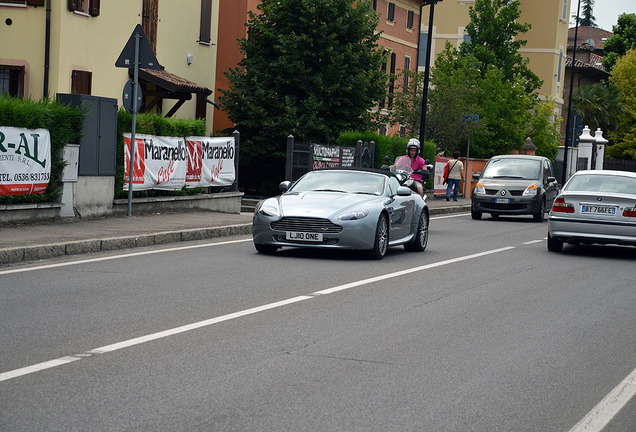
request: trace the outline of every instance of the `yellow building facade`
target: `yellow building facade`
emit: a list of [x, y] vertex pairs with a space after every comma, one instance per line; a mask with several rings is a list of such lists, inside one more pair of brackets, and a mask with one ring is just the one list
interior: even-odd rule
[[128, 69], [115, 67], [115, 63], [136, 26], [142, 24], [159, 62], [165, 69], [164, 74], [148, 76], [141, 84], [144, 91], [144, 105], [168, 114], [175, 105], [181, 104], [173, 116], [180, 118], [206, 118], [206, 131], [213, 131], [213, 106], [205, 101], [213, 99], [215, 75], [218, 11], [218, 2], [211, 0], [107, 0], [0, 0], [0, 92], [7, 92], [14, 96], [37, 100], [47, 97], [54, 99], [57, 93], [78, 93], [117, 99], [121, 107], [123, 86], [131, 76]]
[[[561, 113], [563, 103], [565, 64], [567, 48], [568, 25], [570, 6], [570, 0], [521, 0], [521, 11], [520, 22], [532, 24], [530, 31], [518, 36], [528, 42], [519, 52], [530, 60], [529, 67], [544, 82], [538, 93], [543, 97], [552, 96], [557, 104], [557, 114]], [[475, 4], [475, 0], [442, 0], [434, 6], [433, 18], [431, 63], [433, 67], [436, 56], [444, 49], [446, 42], [450, 42], [452, 46], [457, 47], [467, 38], [465, 27], [470, 21], [469, 8]], [[424, 42], [431, 32], [428, 27], [431, 6], [424, 6], [422, 13], [422, 33]], [[419, 70], [424, 70], [425, 43], [420, 46], [421, 60], [418, 65]]]

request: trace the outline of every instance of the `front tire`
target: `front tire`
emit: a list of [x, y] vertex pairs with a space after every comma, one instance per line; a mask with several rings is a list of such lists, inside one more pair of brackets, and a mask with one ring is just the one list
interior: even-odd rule
[[375, 239], [373, 248], [370, 252], [370, 256], [372, 259], [381, 260], [386, 254], [388, 248], [389, 238], [389, 227], [388, 218], [386, 214], [381, 214], [378, 221], [376, 229]]
[[471, 215], [472, 219], [476, 220], [480, 220], [482, 216], [482, 212], [479, 212], [471, 208]]
[[414, 238], [411, 242], [405, 244], [404, 247], [407, 251], [421, 252], [425, 250], [427, 245], [428, 239], [428, 235], [429, 217], [427, 212], [423, 209]]
[[540, 200], [540, 204], [539, 208], [537, 212], [533, 214], [533, 220], [536, 222], [542, 222], [544, 221], [545, 213], [545, 199]]
[[548, 234], [547, 243], [547, 247], [549, 251], [554, 252], [561, 252], [564, 244], [564, 242], [559, 240], [555, 239]]

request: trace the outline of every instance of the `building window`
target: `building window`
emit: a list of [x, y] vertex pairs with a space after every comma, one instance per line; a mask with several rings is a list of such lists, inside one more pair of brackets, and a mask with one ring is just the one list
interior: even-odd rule
[[399, 130], [399, 136], [404, 138], [405, 136], [406, 138], [406, 127], [404, 125], [400, 125]]
[[373, 2], [372, 6], [374, 11], [377, 11], [377, 0], [373, 0]]
[[198, 93], [196, 97], [196, 107], [195, 118], [198, 119], [206, 119], [207, 115], [207, 106], [206, 95], [201, 93]]
[[414, 19], [414, 12], [410, 10], [407, 13], [407, 23], [406, 25], [407, 29], [413, 29]]
[[469, 34], [464, 34], [463, 37], [463, 42], [468, 43], [466, 44], [471, 44], [471, 38]]
[[212, 7], [212, 0], [201, 0], [201, 10], [200, 27], [200, 31], [199, 42], [205, 44], [211, 44], [211, 29]]
[[404, 60], [403, 77], [403, 83], [402, 88], [404, 94], [408, 93], [409, 80], [410, 66], [411, 59], [407, 56], [406, 55]]
[[68, 9], [72, 12], [76, 12], [92, 16], [94, 17], [99, 16], [100, 10], [100, 0], [68, 0]]
[[561, 74], [563, 58], [563, 52], [564, 51], [560, 50], [559, 57], [557, 75], [557, 83], [560, 83], [561, 81]]
[[6, 66], [0, 65], [0, 94], [8, 93], [10, 97], [23, 98], [24, 76], [24, 68], [20, 66]]
[[426, 64], [427, 45], [428, 39], [428, 34], [426, 33], [420, 33], [419, 49], [418, 54], [418, 67], [421, 66], [425, 66]]
[[83, 94], [90, 95], [91, 93], [92, 72], [76, 70], [72, 70], [71, 89], [71, 94]]
[[44, 6], [45, 4], [45, 0], [0, 0], [0, 3], [13, 4], [19, 5], [34, 6]]
[[564, 22], [568, 22], [568, 0], [563, 0], [563, 8], [562, 19]]
[[388, 6], [387, 21], [394, 22], [395, 16], [395, 4], [389, 1]]

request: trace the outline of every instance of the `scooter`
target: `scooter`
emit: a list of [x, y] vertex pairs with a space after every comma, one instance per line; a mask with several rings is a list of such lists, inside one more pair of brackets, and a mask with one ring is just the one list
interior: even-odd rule
[[[411, 159], [406, 155], [396, 157], [394, 164], [390, 166], [386, 164], [382, 165], [380, 169], [387, 169], [394, 173], [400, 184], [410, 188], [415, 191], [414, 182], [411, 176], [413, 174], [420, 174], [422, 178], [421, 182], [425, 192], [427, 191], [424, 185], [430, 177], [433, 167], [427, 159], [425, 162], [425, 166], [418, 170], [413, 170], [411, 167]], [[385, 162], [390, 162], [390, 157], [385, 156]]]

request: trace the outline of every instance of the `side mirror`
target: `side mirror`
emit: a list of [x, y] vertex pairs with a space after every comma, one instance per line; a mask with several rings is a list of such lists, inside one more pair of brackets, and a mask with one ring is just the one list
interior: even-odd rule
[[473, 173], [472, 176], [473, 181], [478, 181], [480, 177], [480, 173]]
[[547, 179], [547, 183], [549, 184], [554, 183], [556, 182], [556, 178], [551, 176], [550, 175]]
[[411, 189], [405, 186], [399, 186], [397, 190], [397, 195], [400, 196], [410, 196], [411, 194]]
[[291, 184], [291, 181], [284, 181], [279, 184], [279, 189], [284, 192], [285, 191], [286, 191], [290, 188]]
[[385, 155], [384, 160], [384, 161], [389, 162], [391, 161], [388, 155]]

